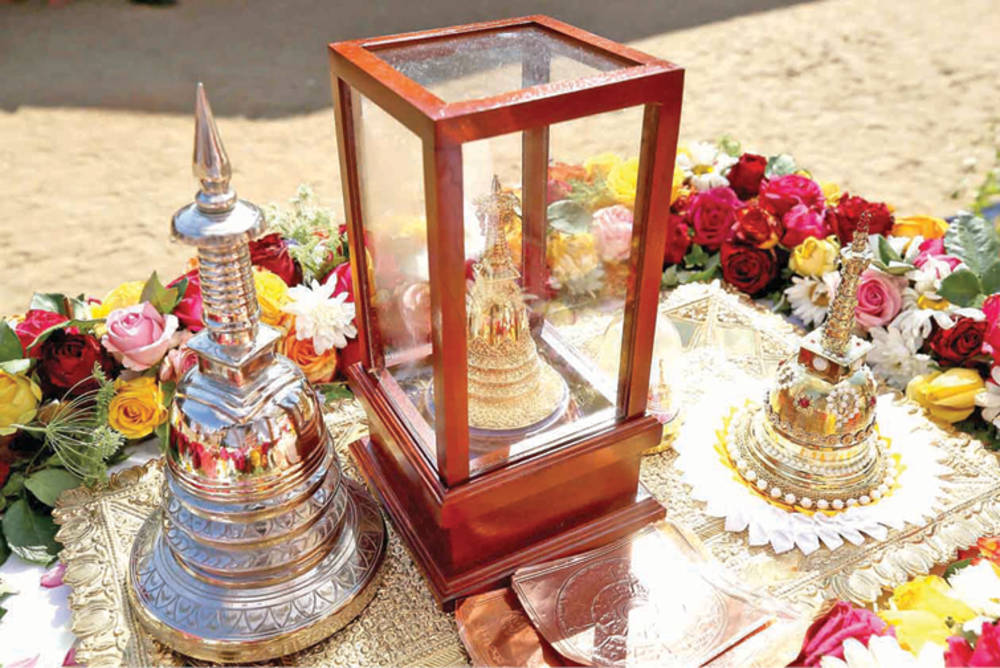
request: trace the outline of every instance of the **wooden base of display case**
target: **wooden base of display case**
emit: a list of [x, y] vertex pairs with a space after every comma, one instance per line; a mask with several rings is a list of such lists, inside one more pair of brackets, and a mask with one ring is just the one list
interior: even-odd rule
[[659, 442], [661, 425], [650, 416], [627, 421], [580, 439], [502, 466], [454, 486], [445, 486], [374, 379], [357, 365], [349, 370], [351, 385], [368, 414], [371, 436], [353, 443], [350, 450], [370, 488], [377, 494], [426, 579], [439, 605], [449, 610], [459, 598], [501, 586], [518, 567], [576, 553], [620, 537], [664, 516], [665, 510], [638, 482], [641, 453]]

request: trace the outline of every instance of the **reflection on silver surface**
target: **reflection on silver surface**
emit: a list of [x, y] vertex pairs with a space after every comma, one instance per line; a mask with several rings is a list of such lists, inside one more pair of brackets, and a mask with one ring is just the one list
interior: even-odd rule
[[247, 242], [264, 227], [258, 207], [238, 199], [229, 185], [230, 168], [200, 83], [197, 94], [195, 172], [203, 185], [195, 203], [179, 211], [174, 217], [174, 236], [197, 247], [206, 328], [189, 342], [200, 362], [179, 381], [171, 412], [164, 503], [141, 528], [134, 545], [128, 576], [130, 600], [140, 622], [151, 635], [184, 654], [213, 661], [250, 662], [291, 653], [325, 638], [358, 614], [375, 593], [378, 571], [385, 552], [386, 532], [379, 509], [361, 486], [343, 478], [317, 395], [292, 361], [274, 352], [279, 332], [260, 323]]

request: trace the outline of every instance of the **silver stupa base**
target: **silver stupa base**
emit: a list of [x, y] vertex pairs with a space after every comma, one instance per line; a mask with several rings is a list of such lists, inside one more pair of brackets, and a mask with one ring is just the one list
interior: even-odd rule
[[379, 509], [362, 485], [344, 477], [339, 488], [344, 499], [343, 520], [328, 553], [317, 563], [294, 578], [255, 587], [231, 587], [223, 579], [212, 582], [184, 567], [172, 552], [164, 525], [170, 523], [164, 510], [157, 510], [142, 526], [135, 541], [128, 573], [130, 604], [143, 628], [153, 637], [181, 653], [202, 660], [217, 662], [255, 662], [290, 654], [319, 642], [355, 618], [374, 596], [387, 543], [386, 529]]

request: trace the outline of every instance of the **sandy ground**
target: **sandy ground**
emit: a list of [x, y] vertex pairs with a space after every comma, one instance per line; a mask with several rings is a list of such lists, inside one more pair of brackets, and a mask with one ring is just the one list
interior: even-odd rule
[[[634, 45], [687, 67], [682, 137], [689, 140], [731, 134], [760, 152], [790, 151], [820, 179], [838, 181], [843, 188], [888, 201], [902, 213], [950, 214], [967, 200], [952, 198], [956, 189], [978, 180], [992, 164], [1000, 100], [999, 13], [991, 0], [912, 0], [894, 3], [859, 0], [833, 0], [785, 8], [642, 39]], [[167, 242], [170, 214], [188, 202], [195, 189], [190, 167], [193, 122], [189, 114], [140, 112], [84, 108], [21, 106], [0, 115], [0, 314], [24, 310], [33, 290], [100, 294], [124, 280], [144, 279], [154, 268], [167, 278], [181, 272], [191, 250]], [[218, 123], [234, 166], [234, 185], [242, 196], [261, 204], [290, 198], [299, 183], [311, 183], [322, 201], [342, 212], [332, 108], [279, 118], [219, 117]], [[0, 61], [13, 27], [0, 22]], [[295, 68], [270, 68], [286, 80]]]

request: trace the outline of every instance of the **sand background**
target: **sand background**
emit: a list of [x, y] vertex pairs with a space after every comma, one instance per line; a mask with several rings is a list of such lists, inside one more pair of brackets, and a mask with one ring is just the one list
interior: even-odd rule
[[[191, 250], [167, 241], [171, 213], [191, 200], [195, 187], [191, 172], [193, 81], [204, 78], [234, 170], [233, 184], [242, 196], [260, 204], [291, 198], [300, 182], [312, 185], [321, 201], [342, 215], [335, 137], [322, 49], [271, 48], [269, 52], [289, 55], [264, 59], [227, 48], [240, 32], [213, 33], [211, 28], [245, 3], [203, 0], [163, 11], [110, 1], [82, 0], [55, 11], [32, 1], [0, 8], [0, 314], [23, 311], [33, 290], [100, 295], [124, 280], [144, 279], [154, 268], [167, 278], [181, 272]], [[993, 165], [1000, 111], [1000, 12], [991, 0], [910, 0], [906, 2], [828, 1], [795, 5], [632, 40], [637, 47], [687, 67], [682, 141], [730, 134], [761, 153], [790, 152], [819, 179], [838, 182], [842, 188], [891, 203], [901, 213], [950, 214], [967, 203], [971, 188]], [[294, 3], [276, 2], [240, 21], [258, 22], [256, 40], [272, 36], [275, 44], [297, 45], [304, 39], [295, 28], [304, 18], [281, 22]], [[429, 24], [399, 25], [407, 16], [385, 17], [382, 31], [373, 12], [371, 35]], [[585, 151], [596, 136], [580, 133], [578, 150]]]

